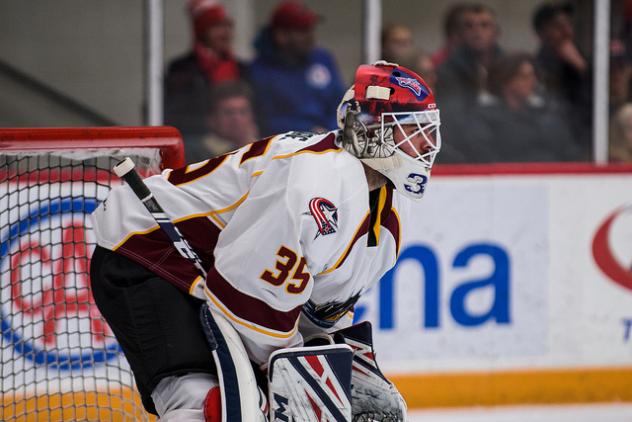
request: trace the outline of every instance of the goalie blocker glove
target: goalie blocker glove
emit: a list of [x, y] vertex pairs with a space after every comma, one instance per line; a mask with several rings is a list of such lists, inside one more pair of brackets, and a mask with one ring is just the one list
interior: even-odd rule
[[397, 388], [383, 375], [376, 362], [372, 339], [372, 330], [370, 322], [363, 322], [332, 333], [335, 342], [349, 345], [354, 351], [353, 358], [351, 384], [353, 422], [373, 421], [406, 421], [407, 406]]

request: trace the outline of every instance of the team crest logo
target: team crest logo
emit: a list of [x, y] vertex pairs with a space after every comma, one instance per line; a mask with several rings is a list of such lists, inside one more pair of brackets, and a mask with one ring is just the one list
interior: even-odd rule
[[414, 78], [406, 77], [394, 77], [399, 85], [400, 86], [406, 88], [410, 90], [419, 98], [422, 94], [423, 91], [425, 95], [424, 90], [420, 82]]
[[309, 205], [309, 214], [311, 214], [315, 220], [318, 227], [318, 231], [316, 237], [320, 235], [328, 235], [336, 232], [338, 224], [338, 214], [336, 206], [331, 202], [324, 198], [317, 197], [310, 200]]

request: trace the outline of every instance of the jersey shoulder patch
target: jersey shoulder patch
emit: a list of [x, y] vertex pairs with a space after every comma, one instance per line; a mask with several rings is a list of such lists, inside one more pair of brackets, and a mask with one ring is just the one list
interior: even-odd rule
[[309, 211], [305, 214], [310, 214], [315, 221], [318, 229], [315, 236], [323, 235], [323, 236], [332, 234], [336, 232], [338, 228], [338, 210], [335, 204], [324, 197], [314, 197], [309, 202]]

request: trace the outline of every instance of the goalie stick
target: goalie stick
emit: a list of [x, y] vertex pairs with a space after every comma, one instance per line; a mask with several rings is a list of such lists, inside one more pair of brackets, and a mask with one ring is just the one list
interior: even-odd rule
[[[222, 403], [222, 422], [249, 422], [255, 419], [248, 415], [248, 409], [244, 409], [240, 396], [237, 372], [241, 369], [236, 367], [231, 355], [227, 341], [221, 330], [219, 330], [210, 310], [204, 303], [201, 307], [201, 321], [216, 365], [222, 391], [221, 399]], [[114, 173], [120, 178], [124, 180], [143, 204], [180, 254], [194, 265], [203, 281], [206, 280], [207, 273], [202, 265], [202, 261], [183, 236], [177, 227], [169, 218], [162, 207], [136, 171], [134, 161], [128, 157], [113, 167]], [[228, 388], [224, 388], [224, 380], [231, 380], [231, 384]], [[204, 286], [203, 282], [197, 286]]]

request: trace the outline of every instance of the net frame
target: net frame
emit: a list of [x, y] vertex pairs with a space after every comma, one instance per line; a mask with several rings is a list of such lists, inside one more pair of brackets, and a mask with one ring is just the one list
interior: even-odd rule
[[[166, 169], [184, 166], [183, 142], [178, 131], [170, 127], [102, 127], [98, 128], [20, 128], [0, 129], [0, 265], [4, 274], [0, 274], [0, 318], [2, 325], [0, 340], [0, 369], [2, 388], [0, 395], [0, 420], [148, 420], [152, 418], [144, 412], [127, 363], [101, 316], [94, 314], [86, 275], [92, 244], [87, 216], [105, 196], [113, 184], [121, 183], [110, 172], [112, 165], [125, 156], [136, 156], [140, 174], [147, 175]], [[90, 341], [89, 353], [82, 352], [87, 324]], [[102, 335], [100, 347], [93, 347], [92, 339]], [[46, 322], [54, 320], [53, 329], [46, 329]], [[63, 277], [73, 282], [56, 282]], [[69, 218], [70, 227], [62, 227]], [[57, 318], [59, 309], [66, 313]], [[55, 235], [63, 240], [54, 243]], [[46, 338], [47, 332], [56, 339]]]

